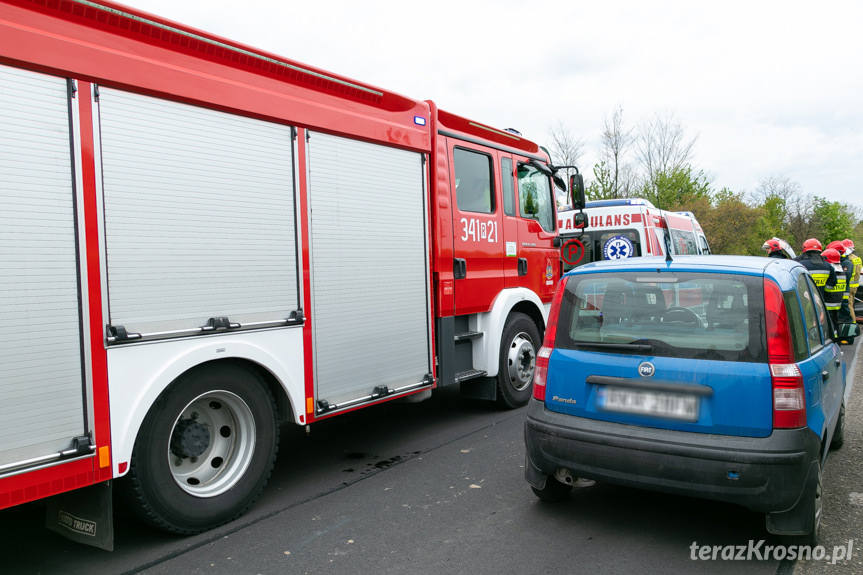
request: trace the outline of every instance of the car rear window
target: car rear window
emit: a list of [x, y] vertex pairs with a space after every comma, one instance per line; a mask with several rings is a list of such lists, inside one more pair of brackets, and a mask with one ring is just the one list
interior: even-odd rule
[[577, 274], [569, 277], [560, 311], [555, 347], [685, 358], [729, 361], [766, 362], [764, 334], [763, 291], [761, 277], [729, 274], [649, 272], [629, 273], [614, 273]]

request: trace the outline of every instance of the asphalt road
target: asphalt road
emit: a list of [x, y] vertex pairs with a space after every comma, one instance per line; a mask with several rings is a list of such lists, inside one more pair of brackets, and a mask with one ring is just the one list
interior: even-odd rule
[[[44, 506], [40, 502], [0, 511], [0, 574], [56, 573], [96, 575], [130, 573], [166, 574], [399, 573], [549, 574], [598, 573], [622, 574], [729, 573], [863, 573], [855, 545], [852, 561], [797, 563], [775, 560], [693, 560], [693, 545], [719, 547], [779, 543], [764, 530], [762, 516], [734, 506], [601, 484], [577, 489], [569, 500], [558, 504], [540, 503], [523, 479], [524, 455], [522, 433], [524, 410], [501, 411], [485, 403], [464, 400], [453, 390], [443, 390], [424, 404], [387, 404], [313, 425], [309, 436], [295, 426], [283, 427], [277, 468], [261, 500], [244, 517], [222, 528], [194, 537], [173, 537], [137, 524], [121, 506], [117, 509], [114, 553], [74, 544], [42, 528]], [[863, 386], [859, 375], [849, 399], [845, 447], [830, 458], [825, 477], [826, 502], [822, 535], [828, 548], [859, 536], [863, 519], [863, 468], [859, 455], [863, 448]]]
[[857, 549], [863, 546], [863, 371], [860, 364], [859, 337], [852, 348], [844, 347], [845, 359], [849, 369], [846, 393], [846, 416], [844, 444], [842, 448], [831, 452], [826, 465], [823, 478], [824, 500], [821, 534], [821, 542], [828, 554], [833, 553], [834, 547], [848, 547], [849, 541], [853, 541], [851, 557], [840, 561], [799, 561], [794, 565], [793, 575], [858, 575], [863, 572], [863, 549]]

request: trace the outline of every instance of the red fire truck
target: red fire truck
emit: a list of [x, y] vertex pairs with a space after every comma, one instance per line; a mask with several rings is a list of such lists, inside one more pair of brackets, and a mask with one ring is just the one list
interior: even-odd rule
[[[560, 210], [558, 223], [562, 242], [561, 255], [564, 272], [589, 262], [649, 255], [665, 255], [668, 249], [675, 255], [709, 254], [709, 245], [702, 228], [692, 212], [673, 212], [659, 209], [646, 199], [608, 199], [586, 202], [584, 210]], [[587, 228], [578, 225], [577, 220], [583, 218]]]
[[522, 137], [439, 110], [433, 102], [414, 100], [117, 4], [99, 0], [1, 0], [0, 5], [0, 200], [6, 220], [0, 233], [1, 349], [0, 365], [0, 509], [50, 496], [48, 521], [85, 541], [110, 548], [112, 479], [131, 495], [141, 516], [152, 525], [180, 534], [196, 533], [234, 519], [249, 507], [268, 479], [277, 450], [279, 423], [307, 424], [395, 398], [423, 399], [435, 388], [459, 384], [464, 393], [514, 407], [526, 403], [550, 301], [559, 275], [559, 244], [553, 187], [562, 184], [543, 149]]

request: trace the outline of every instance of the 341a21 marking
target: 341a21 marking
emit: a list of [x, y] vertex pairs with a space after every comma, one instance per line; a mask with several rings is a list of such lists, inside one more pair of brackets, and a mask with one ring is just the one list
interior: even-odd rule
[[498, 242], [498, 223], [495, 221], [485, 221], [475, 218], [461, 218], [461, 223], [463, 228], [461, 237], [462, 241], [466, 241], [471, 240], [475, 242], [487, 241], [489, 243], [494, 243]]

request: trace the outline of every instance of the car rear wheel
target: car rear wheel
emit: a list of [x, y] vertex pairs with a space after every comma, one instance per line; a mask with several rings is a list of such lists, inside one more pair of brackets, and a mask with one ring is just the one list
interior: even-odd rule
[[844, 400], [840, 408], [840, 410], [833, 436], [830, 445], [830, 449], [833, 450], [841, 448], [844, 442], [844, 429], [845, 409]]
[[819, 545], [823, 501], [822, 494], [822, 471], [819, 464], [815, 478], [815, 485], [808, 501], [802, 501], [798, 503], [799, 510], [796, 512], [811, 514], [812, 527], [810, 533], [799, 535], [788, 535], [783, 537], [784, 542], [790, 546], [808, 546], [813, 548]]
[[540, 499], [544, 501], [553, 502], [564, 500], [568, 497], [572, 489], [572, 485], [566, 484], [559, 481], [553, 477], [547, 477], [546, 479], [545, 486], [541, 489], [532, 486], [532, 489], [535, 495]]

